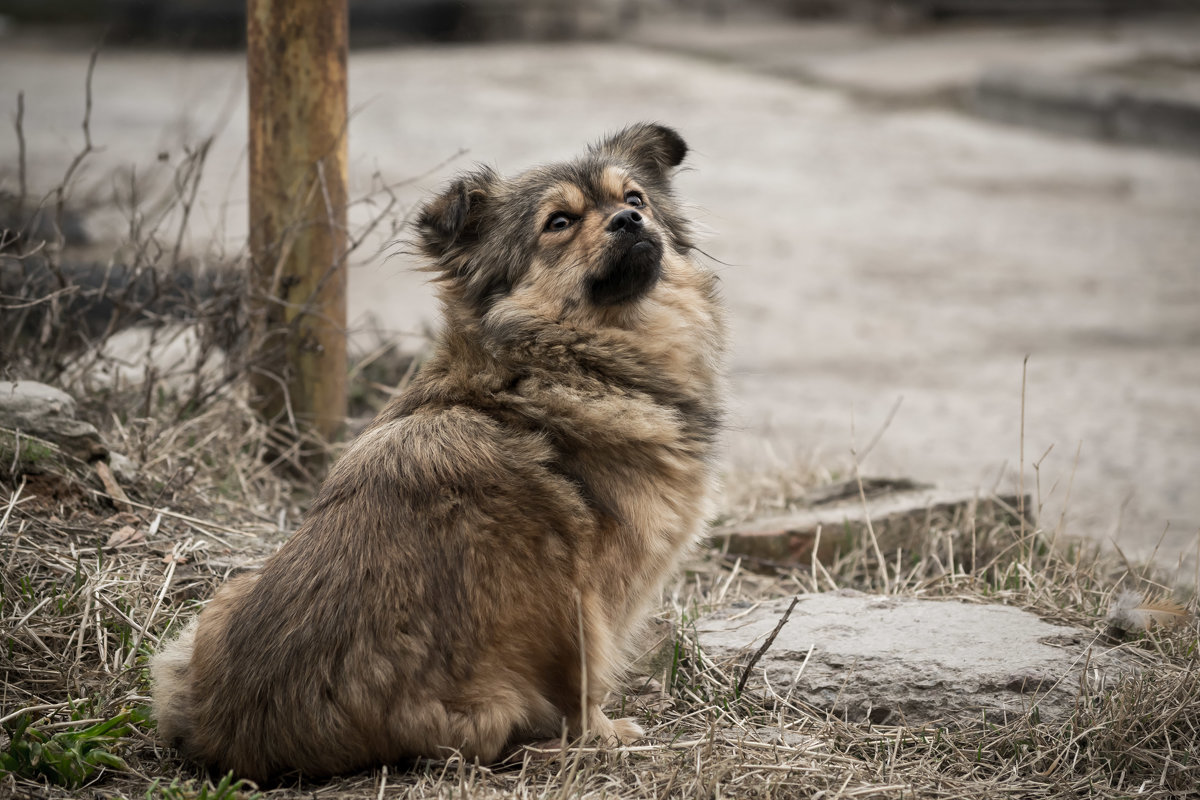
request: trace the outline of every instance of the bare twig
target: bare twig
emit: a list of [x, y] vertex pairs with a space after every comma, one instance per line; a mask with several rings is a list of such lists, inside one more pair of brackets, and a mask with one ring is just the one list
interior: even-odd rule
[[789, 618], [800, 597], [796, 595], [770, 634], [746, 665], [735, 689], [735, 694], [740, 697], [754, 667], [771, 646]]
[[100, 50], [98, 45], [90, 54], [85, 81], [85, 110], [81, 126], [84, 137], [84, 147], [74, 156], [55, 191], [56, 201], [56, 209], [55, 224], [58, 236], [62, 238], [62, 217], [65, 206], [66, 196], [76, 172], [90, 154], [95, 151], [91, 136], [91, 117], [93, 106], [93, 77]]

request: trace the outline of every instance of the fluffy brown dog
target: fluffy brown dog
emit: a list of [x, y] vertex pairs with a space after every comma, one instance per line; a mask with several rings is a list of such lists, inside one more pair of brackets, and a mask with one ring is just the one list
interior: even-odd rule
[[670, 191], [670, 176], [688, 149], [677, 133], [660, 125], [636, 125], [610, 138], [576, 161], [538, 168], [506, 181], [488, 169], [464, 175], [421, 210], [417, 237], [440, 286], [446, 324], [433, 354], [409, 389], [384, 409], [333, 468], [301, 528], [258, 573], [230, 581], [182, 636], [167, 644], [152, 663], [159, 732], [203, 765], [261, 781], [295, 770], [317, 777], [413, 757], [465, 756], [489, 762], [518, 741], [558, 736], [565, 720], [570, 733], [626, 742], [642, 734], [633, 720], [609, 720], [599, 708], [625, 666], [625, 650], [677, 559], [703, 529], [713, 482], [711, 455], [719, 424], [719, 363], [724, 333], [712, 275], [692, 262], [689, 229]]

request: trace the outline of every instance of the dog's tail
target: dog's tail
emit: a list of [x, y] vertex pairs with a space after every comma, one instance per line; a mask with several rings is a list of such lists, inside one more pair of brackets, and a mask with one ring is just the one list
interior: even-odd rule
[[191, 662], [198, 618], [194, 618], [177, 637], [163, 643], [150, 662], [152, 682], [153, 710], [159, 733], [163, 740], [173, 744], [188, 739], [193, 718]]

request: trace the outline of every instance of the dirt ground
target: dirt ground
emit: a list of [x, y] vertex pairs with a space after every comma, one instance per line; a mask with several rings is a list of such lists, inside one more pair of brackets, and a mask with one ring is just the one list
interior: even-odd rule
[[[1200, 159], [1132, 148], [1117, 148], [986, 123], [937, 106], [870, 104], [835, 90], [753, 73], [738, 66], [631, 44], [521, 45], [363, 50], [350, 58], [352, 189], [364, 193], [377, 172], [390, 181], [416, 179], [399, 191], [408, 207], [456, 170], [483, 161], [506, 171], [573, 154], [603, 133], [640, 119], [677, 126], [694, 150], [677, 184], [707, 234], [703, 247], [722, 277], [733, 327], [730, 465], [738, 469], [820, 468], [845, 475], [853, 456], [887, 426], [862, 469], [990, 490], [1015, 485], [1021, 445], [1022, 362], [1029, 355], [1024, 427], [1025, 485], [1040, 486], [1046, 523], [1058, 521], [1068, 494], [1067, 532], [1118, 543], [1129, 555], [1146, 556], [1157, 546], [1166, 565], [1187, 557], [1190, 576], [1200, 535]], [[96, 66], [91, 132], [99, 148], [84, 177], [103, 194], [115, 168], [135, 163], [143, 175], [178, 162], [183, 145], [217, 133], [193, 229], [197, 243], [216, 239], [237, 248], [245, 233], [245, 99], [243, 59], [236, 54], [106, 51]], [[21, 37], [0, 43], [5, 111], [15, 113], [17, 90], [25, 92], [25, 134], [31, 185], [52, 187], [80, 143], [87, 49]], [[407, 255], [365, 258], [351, 273], [351, 315], [361, 329], [372, 316], [393, 333], [411, 334], [436, 317], [435, 301]], [[0, 169], [11, 186], [18, 145], [11, 131], [0, 137]]]

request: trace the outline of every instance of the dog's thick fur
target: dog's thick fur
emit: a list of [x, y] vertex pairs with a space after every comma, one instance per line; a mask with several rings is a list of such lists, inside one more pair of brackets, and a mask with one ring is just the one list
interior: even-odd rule
[[230, 580], [198, 618], [151, 662], [159, 732], [205, 766], [262, 781], [293, 770], [317, 777], [413, 757], [445, 757], [454, 752], [487, 762], [522, 740], [557, 737], [565, 721], [571, 733], [628, 742], [642, 733], [631, 720], [609, 720], [599, 708], [625, 666], [625, 649], [679, 556], [698, 537], [710, 508], [713, 442], [719, 428], [719, 364], [724, 334], [714, 277], [692, 262], [689, 229], [670, 191], [670, 176], [688, 149], [676, 132], [656, 124], [627, 128], [573, 162], [537, 168], [507, 181], [486, 168], [460, 177], [419, 215], [417, 241], [438, 276], [446, 323], [435, 350], [410, 388], [387, 407], [334, 465], [303, 526], [258, 573]]

